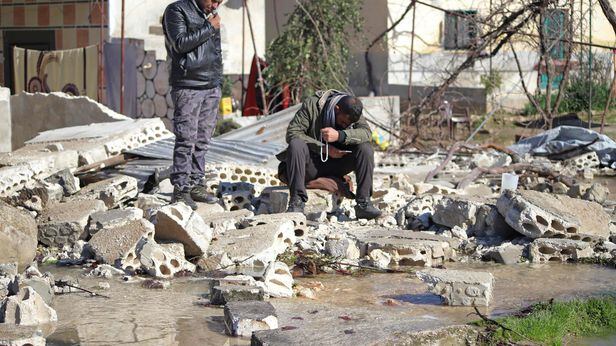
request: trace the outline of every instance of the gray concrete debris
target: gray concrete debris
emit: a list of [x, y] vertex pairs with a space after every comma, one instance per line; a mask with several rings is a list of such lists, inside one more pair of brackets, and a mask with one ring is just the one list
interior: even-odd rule
[[245, 301], [241, 302], [230, 302], [224, 306], [224, 316], [226, 331], [228, 335], [235, 336], [250, 337], [254, 331], [269, 330], [278, 328], [278, 319], [274, 308], [271, 303], [262, 301]]
[[213, 256], [226, 255], [231, 262], [236, 262], [240, 263], [244, 266], [250, 266], [266, 268], [271, 262], [275, 261], [278, 255], [294, 244], [296, 239], [294, 233], [293, 222], [289, 221], [284, 221], [276, 225], [269, 224], [229, 231], [221, 238], [213, 241], [208, 251], [208, 256]]
[[67, 244], [72, 245], [79, 239], [84, 239], [87, 235], [86, 229], [90, 215], [96, 212], [108, 210], [105, 205], [101, 200], [83, 200], [79, 201], [72, 201], [50, 204], [42, 214], [38, 217], [38, 241], [48, 246], [54, 246], [61, 247]]
[[145, 219], [131, 221], [118, 227], [103, 230], [95, 234], [89, 242], [89, 246], [94, 254], [97, 261], [113, 265], [118, 268], [130, 270], [136, 270], [140, 265], [138, 258], [138, 249], [142, 243], [148, 239], [152, 240], [154, 236], [154, 226]]
[[128, 208], [124, 209], [116, 209], [93, 213], [90, 217], [88, 228], [89, 235], [92, 236], [102, 230], [121, 226], [131, 221], [139, 220], [143, 218], [143, 210], [136, 208]]
[[488, 168], [508, 166], [513, 162], [510, 156], [506, 154], [494, 151], [489, 152], [484, 152], [476, 154], [473, 154], [471, 161], [472, 161], [472, 167], [477, 167]]
[[135, 202], [134, 201], [134, 206], [142, 210], [144, 214], [144, 218], [149, 220], [153, 220], [159, 209], [163, 207], [168, 204], [168, 202], [159, 198], [155, 195], [151, 195], [147, 194], [139, 193]]
[[36, 223], [33, 217], [27, 213], [0, 201], [0, 264], [7, 263], [17, 263], [20, 271], [30, 265], [36, 254], [37, 240], [37, 228]]
[[28, 286], [38, 293], [45, 302], [46, 304], [51, 305], [54, 295], [54, 291], [52, 285], [50, 281], [42, 277], [33, 277], [25, 279], [21, 282], [21, 287]]
[[250, 218], [254, 216], [254, 214], [252, 211], [245, 209], [238, 210], [226, 212], [214, 213], [208, 217], [204, 217], [204, 219], [211, 229], [212, 229], [214, 237], [218, 237], [222, 235], [227, 231], [236, 229], [238, 224], [239, 224], [246, 218]]
[[284, 262], [272, 262], [266, 269], [263, 279], [265, 283], [264, 287], [266, 295], [276, 298], [288, 298], [293, 296], [293, 285], [294, 281], [289, 268]]
[[261, 287], [251, 286], [229, 285], [223, 285], [221, 286], [216, 286], [212, 289], [211, 294], [210, 301], [212, 305], [224, 305], [233, 302], [256, 301], [263, 301], [265, 296], [264, 291]]
[[52, 308], [48, 306], [40, 295], [32, 287], [22, 287], [18, 295], [10, 296], [3, 300], [0, 307], [0, 323], [4, 323], [25, 326], [34, 326], [57, 321], [57, 314]]
[[426, 196], [414, 197], [408, 202], [405, 207], [400, 209], [397, 214], [396, 218], [398, 225], [410, 229], [426, 229], [430, 227], [431, 221], [431, 217], [434, 212], [434, 206], [444, 197], [440, 195], [424, 195]]
[[511, 265], [516, 264], [520, 261], [522, 257], [524, 252], [525, 246], [521, 245], [517, 245], [510, 243], [503, 243], [503, 244], [492, 249], [488, 251], [484, 254], [484, 258], [495, 261], [495, 262], [507, 265]]
[[485, 220], [486, 227], [482, 230], [476, 230], [475, 235], [477, 237], [497, 237], [503, 239], [512, 239], [519, 236], [520, 234], [508, 224], [504, 218], [499, 212], [496, 206], [492, 205], [490, 211], [486, 217]]
[[243, 286], [258, 287], [257, 282], [252, 276], [246, 275], [231, 275], [221, 278], [204, 278], [209, 281], [209, 290], [210, 296], [214, 294], [213, 290], [215, 286]]
[[17, 263], [10, 263], [5, 264], [0, 264], [0, 299], [4, 298], [11, 295], [16, 295], [19, 291], [19, 277], [17, 273]]
[[609, 189], [605, 186], [601, 184], [597, 183], [593, 183], [586, 191], [582, 197], [585, 200], [602, 204], [607, 200], [610, 193]]
[[492, 274], [487, 272], [476, 272], [441, 269], [428, 269], [426, 270], [417, 272], [417, 276], [424, 282], [430, 285], [430, 291], [442, 297], [446, 305], [455, 306], [488, 306], [492, 297], [494, 282], [494, 278]]
[[424, 266], [429, 267], [443, 264], [447, 261], [455, 259], [456, 255], [455, 249], [459, 246], [459, 241], [454, 239], [421, 232], [411, 232], [402, 234], [398, 231], [384, 230], [373, 230], [366, 233], [361, 233], [357, 234], [359, 240], [361, 255], [362, 257], [368, 255], [375, 249], [379, 249], [391, 255], [393, 264], [408, 266]]
[[163, 245], [156, 244], [153, 240], [149, 239], [141, 243], [138, 249], [138, 256], [143, 270], [153, 277], [165, 279], [173, 278], [176, 273], [183, 271], [193, 272], [197, 269], [195, 265], [185, 260], [184, 256], [183, 245], [178, 243], [182, 250], [174, 249], [178, 245], [170, 244]]
[[87, 185], [74, 195], [69, 198], [72, 200], [79, 200], [98, 199], [102, 200], [109, 209], [118, 207], [123, 203], [137, 196], [138, 192], [138, 184], [137, 179], [128, 176], [120, 175]]
[[529, 257], [531, 261], [536, 263], [557, 262], [576, 262], [581, 259], [593, 257], [594, 252], [590, 243], [578, 240], [564, 239], [553, 239], [541, 238], [536, 240], [530, 244], [529, 253]]
[[486, 219], [492, 209], [486, 200], [472, 197], [452, 196], [448, 196], [443, 198], [435, 205], [432, 220], [436, 223], [451, 228], [457, 226], [467, 230], [468, 235], [483, 232], [486, 227]]
[[[215, 204], [201, 203], [197, 202], [198, 207], [197, 212], [204, 220], [207, 220], [214, 215], [217, 215], [225, 212], [225, 210], [221, 205], [217, 203]], [[245, 211], [240, 211], [243, 212]]]
[[589, 168], [598, 168], [600, 165], [600, 161], [598, 156], [595, 151], [591, 151], [591, 152], [584, 154], [578, 156], [564, 161], [562, 165], [578, 170], [583, 170]]
[[252, 227], [265, 224], [278, 224], [283, 221], [290, 220], [294, 223], [294, 233], [297, 238], [301, 238], [305, 236], [308, 230], [307, 219], [305, 215], [301, 213], [280, 213], [278, 214], [269, 214], [259, 215], [252, 217], [247, 217], [242, 220], [241, 225], [243, 227]]
[[408, 194], [404, 192], [392, 187], [385, 190], [375, 190], [372, 197], [374, 205], [385, 214], [394, 214], [401, 208], [405, 206], [408, 198]]
[[381, 269], [387, 269], [392, 261], [392, 255], [380, 249], [375, 249], [371, 251], [370, 252], [368, 256], [369, 256], [370, 263], [369, 264], [374, 267]]
[[507, 191], [498, 199], [497, 206], [500, 213], [504, 216], [507, 223], [518, 232], [531, 238], [548, 237], [564, 237], [576, 240], [585, 240], [606, 239], [609, 235], [609, 216], [599, 204], [572, 198], [562, 195], [556, 195], [534, 191], [525, 190], [520, 192]]
[[326, 255], [336, 258], [345, 259], [360, 259], [360, 250], [356, 242], [358, 241], [344, 237], [338, 237], [338, 238], [325, 241], [324, 251]]
[[74, 194], [80, 191], [80, 182], [79, 178], [75, 177], [69, 169], [65, 169], [58, 172], [51, 177], [46, 180], [57, 183], [62, 187], [64, 191], [64, 195], [69, 196]]
[[249, 191], [235, 191], [231, 192], [228, 192], [221, 195], [220, 200], [223, 206], [226, 211], [234, 211], [244, 209], [252, 209], [252, 202], [254, 195]]
[[178, 203], [161, 208], [156, 215], [156, 240], [162, 241], [179, 242], [184, 245], [186, 256], [191, 257], [199, 257], [205, 255], [212, 239], [212, 231], [200, 215], [189, 207], [182, 203]]

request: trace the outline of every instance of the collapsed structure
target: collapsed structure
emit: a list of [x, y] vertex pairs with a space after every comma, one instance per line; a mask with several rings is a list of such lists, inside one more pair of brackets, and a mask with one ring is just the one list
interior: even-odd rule
[[[57, 316], [51, 307], [53, 294], [71, 288], [38, 270], [36, 262], [84, 265], [85, 274], [104, 278], [149, 276], [161, 281], [147, 283], [151, 287], [164, 287], [170, 278], [185, 275], [199, 275], [207, 278], [210, 304], [223, 306], [228, 335], [253, 337], [255, 344], [263, 344], [280, 334], [274, 306], [264, 301], [269, 297], [315, 296], [317, 289], [295, 287], [291, 269], [281, 255], [310, 253], [329, 258], [341, 268], [383, 269], [410, 266], [418, 270], [417, 275], [448, 305], [489, 306], [495, 279], [490, 273], [430, 269], [455, 261], [493, 261], [504, 264], [612, 260], [616, 257], [616, 216], [608, 188], [592, 179], [598, 175], [614, 175], [610, 139], [600, 135], [601, 151], [586, 146], [582, 152], [567, 150], [570, 157], [553, 160], [538, 155], [541, 150], [528, 139], [524, 151], [514, 148], [504, 151], [467, 146], [465, 155], [428, 155], [416, 152], [404, 155], [378, 154], [374, 201], [386, 214], [376, 221], [356, 220], [351, 202], [326, 191], [310, 190], [306, 214], [284, 214], [289, 192], [278, 180], [269, 162], [284, 143], [279, 131], [292, 116], [293, 109], [215, 139], [209, 161], [209, 189], [220, 197], [220, 205], [201, 204], [196, 212], [182, 204], [169, 205], [172, 187], [167, 178], [173, 138], [159, 119], [120, 120], [49, 130], [26, 142], [25, 147], [0, 156], [0, 197], [0, 323], [24, 326], [57, 321]], [[501, 190], [500, 172], [519, 171], [519, 190]], [[528, 166], [545, 168], [531, 171]], [[233, 275], [219, 275], [232, 270]]]

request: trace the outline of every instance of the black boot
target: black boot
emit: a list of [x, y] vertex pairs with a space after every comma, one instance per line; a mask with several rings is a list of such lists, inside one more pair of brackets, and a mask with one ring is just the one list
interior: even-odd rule
[[172, 203], [178, 203], [180, 202], [185, 204], [191, 208], [192, 210], [196, 210], [199, 208], [198, 207], [194, 200], [192, 199], [190, 191], [187, 189], [181, 190], [179, 187], [175, 186], [172, 198]]
[[300, 213], [304, 213], [305, 203], [300, 196], [291, 196], [289, 202], [287, 212], [289, 213], [293, 213], [295, 212]]
[[357, 205], [354, 207], [357, 220], [358, 219], [367, 219], [369, 220], [377, 218], [381, 215], [381, 211], [376, 208], [372, 204], [369, 197], [368, 198], [364, 197], [359, 197], [356, 199]]
[[198, 184], [194, 186], [190, 189], [190, 194], [193, 200], [197, 202], [201, 202], [209, 204], [213, 204], [218, 203], [219, 199], [216, 197], [212, 195], [207, 192], [207, 188], [202, 184]]

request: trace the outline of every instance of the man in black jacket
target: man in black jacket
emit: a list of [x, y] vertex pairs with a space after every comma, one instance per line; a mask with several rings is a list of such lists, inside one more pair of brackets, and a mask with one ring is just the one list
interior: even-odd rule
[[196, 202], [216, 203], [217, 199], [207, 193], [204, 178], [205, 155], [208, 149], [212, 134], [215, 129], [221, 92], [222, 78], [222, 62], [220, 32], [220, 17], [215, 11], [222, 0], [179, 0], [169, 5], [164, 12], [163, 27], [165, 33], [167, 54], [171, 59], [170, 83], [172, 88], [171, 95], [175, 107], [173, 123], [176, 138], [171, 176], [171, 180], [174, 186], [173, 202], [183, 202], [193, 209], [197, 209]]

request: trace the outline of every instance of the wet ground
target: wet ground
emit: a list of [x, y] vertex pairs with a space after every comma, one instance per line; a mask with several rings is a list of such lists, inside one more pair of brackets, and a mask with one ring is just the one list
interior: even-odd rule
[[[83, 294], [69, 294], [55, 297], [54, 304], [59, 320], [54, 332], [47, 337], [47, 345], [245, 345], [250, 343], [249, 339], [228, 338], [224, 333], [223, 310], [196, 304], [207, 290], [207, 282], [189, 278], [176, 279], [169, 290], [144, 289], [138, 284], [125, 283], [116, 278], [109, 280], [82, 277], [80, 269], [42, 268], [51, 271], [57, 276], [70, 275], [79, 278], [82, 288], [95, 288], [99, 282], [108, 281], [112, 288], [101, 293], [109, 295], [111, 299], [89, 297]], [[316, 301], [302, 298], [272, 300], [290, 342], [301, 342], [307, 344], [369, 344], [394, 339], [405, 333], [470, 322], [476, 319], [471, 308], [441, 306], [438, 297], [426, 293], [427, 287], [413, 276], [404, 274], [372, 274], [365, 276], [324, 275], [317, 278], [303, 278], [296, 281], [301, 284], [317, 280], [323, 283], [325, 290], [318, 293]], [[448, 264], [448, 269], [463, 268], [491, 271], [496, 277], [495, 295], [491, 307], [481, 311], [494, 316], [512, 312], [533, 302], [599, 294], [616, 291], [616, 270], [590, 265], [554, 264], [536, 266], [526, 265], [511, 266]], [[582, 345], [599, 344], [610, 339], [584, 339]]]

